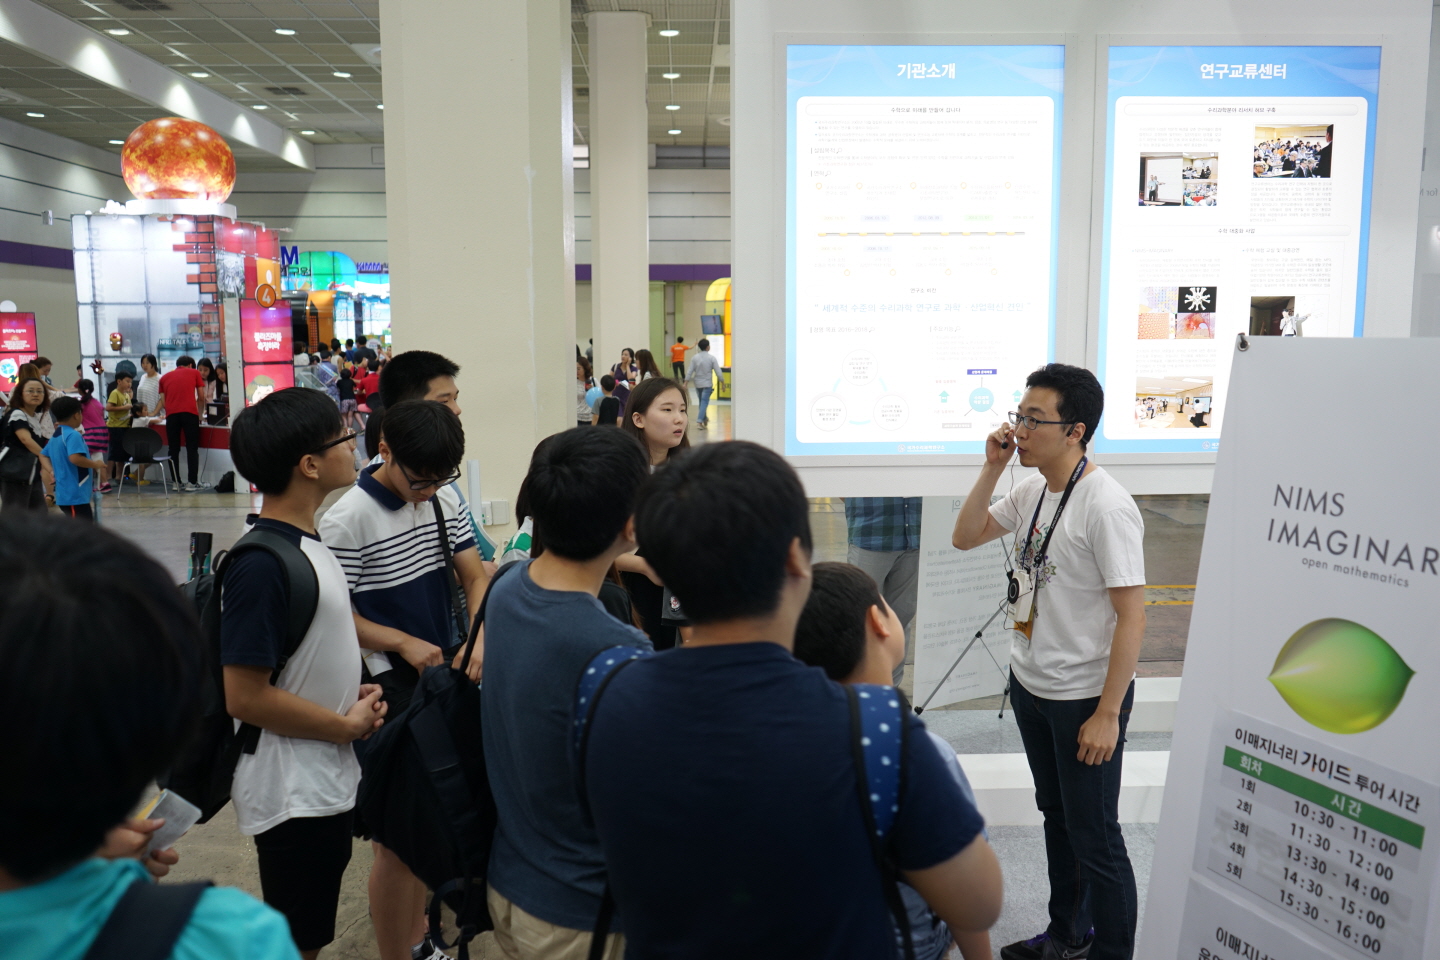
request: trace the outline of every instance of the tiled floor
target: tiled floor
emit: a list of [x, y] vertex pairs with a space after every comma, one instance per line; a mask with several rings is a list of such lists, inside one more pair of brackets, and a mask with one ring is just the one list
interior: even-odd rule
[[[1140, 673], [1147, 676], [1180, 675], [1208, 501], [1202, 497], [1143, 497], [1138, 499], [1146, 525], [1145, 549], [1148, 578], [1147, 598], [1149, 619]], [[216, 550], [229, 545], [240, 534], [246, 514], [258, 508], [259, 499], [248, 494], [175, 493], [165, 498], [156, 484], [104, 501], [101, 523], [141, 543], [181, 581], [186, 575], [189, 534], [198, 530], [212, 533]], [[996, 946], [1043, 930], [1047, 892], [1043, 838], [1040, 827], [1005, 826], [992, 829], [991, 840], [1000, 857], [1006, 880], [1006, 911], [992, 933]], [[175, 875], [181, 879], [208, 878], [259, 893], [252, 841], [239, 836], [229, 808], [208, 824], [193, 829], [181, 844], [182, 862]], [[925, 722], [962, 753], [1013, 753], [1022, 750], [1011, 713], [996, 718], [997, 697], [926, 712]], [[326, 959], [369, 960], [377, 956], [367, 915], [365, 885], [371, 859], [368, 845], [358, 842], [345, 881], [336, 942], [321, 955]], [[810, 516], [817, 560], [843, 560], [847, 546], [842, 500], [812, 500]], [[1142, 913], [1154, 839], [1154, 825], [1136, 824], [1124, 828], [1139, 883]], [[697, 444], [731, 437], [730, 405], [714, 406], [708, 432], [691, 427], [691, 441]], [[1169, 734], [1137, 733], [1128, 738], [1130, 750], [1168, 750]], [[499, 955], [486, 935], [471, 956], [484, 959]]]

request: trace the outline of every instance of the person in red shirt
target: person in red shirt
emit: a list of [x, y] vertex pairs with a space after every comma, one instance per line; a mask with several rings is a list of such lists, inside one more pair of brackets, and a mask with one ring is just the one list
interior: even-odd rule
[[383, 407], [379, 390], [380, 372], [380, 362], [374, 358], [367, 362], [368, 373], [360, 380], [360, 387], [365, 395], [365, 406], [372, 412], [378, 412]]
[[[200, 409], [205, 402], [206, 379], [195, 367], [195, 360], [188, 356], [180, 356], [176, 362], [178, 367], [161, 377], [159, 387], [164, 403], [169, 451], [176, 481], [182, 491], [191, 492], [203, 488], [198, 482], [200, 434]], [[187, 457], [188, 483], [180, 484], [178, 456], [183, 434]]]

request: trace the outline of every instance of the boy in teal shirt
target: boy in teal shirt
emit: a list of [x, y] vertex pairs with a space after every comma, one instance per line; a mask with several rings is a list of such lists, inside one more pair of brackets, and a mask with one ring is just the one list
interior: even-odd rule
[[80, 430], [83, 418], [83, 409], [80, 401], [64, 395], [52, 403], [51, 413], [57, 425], [57, 431], [44, 448], [42, 455], [49, 460], [55, 477], [54, 501], [66, 515], [94, 522], [93, 511], [90, 503], [93, 486], [91, 470], [104, 473], [106, 466], [103, 461], [90, 458], [87, 444]]
[[[26, 721], [0, 729], [0, 766], [10, 787], [0, 790], [0, 821], [13, 826], [0, 850], [0, 956], [52, 960], [82, 960], [128, 887], [165, 873], [179, 858], [172, 849], [138, 859], [158, 821], [126, 821], [150, 782], [173, 762], [196, 722], [204, 667], [194, 614], [163, 568], [133, 543], [104, 530], [25, 512], [0, 518], [0, 563], [9, 573], [6, 615], [0, 623], [0, 662], [14, 667], [0, 672], [0, 700]], [[168, 960], [300, 960], [284, 917], [239, 890], [214, 887], [204, 891], [167, 954]], [[95, 643], [94, 623], [106, 624], [105, 643]]]

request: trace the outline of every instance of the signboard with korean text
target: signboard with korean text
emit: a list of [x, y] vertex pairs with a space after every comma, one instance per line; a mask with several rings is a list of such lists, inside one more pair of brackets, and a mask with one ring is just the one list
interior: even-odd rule
[[1312, 432], [1274, 417], [1319, 382], [1344, 382], [1354, 395], [1389, 395], [1397, 383], [1423, 383], [1440, 358], [1440, 340], [1256, 338], [1226, 359], [1232, 370], [1226, 443], [1218, 458], [1143, 933], [1136, 955], [1151, 958], [1229, 958], [1422, 960], [1440, 949], [1435, 880], [1440, 842], [1440, 701], [1431, 685], [1440, 675], [1434, 625], [1440, 618], [1440, 512], [1433, 508], [1433, 482], [1440, 456], [1403, 418], [1375, 419], [1360, 407], [1328, 410], [1327, 430], [1366, 436], [1370, 455], [1334, 455]]
[[956, 550], [951, 541], [955, 522], [965, 497], [924, 497], [916, 611], [913, 698], [917, 706], [931, 697], [931, 708], [1000, 693], [1005, 689], [1012, 635], [1003, 616], [994, 619], [947, 678], [946, 674], [977, 632], [1004, 601], [1007, 586], [1004, 552], [1011, 541], [1006, 537], [969, 551]]
[[13, 389], [16, 383], [20, 366], [33, 361], [38, 354], [35, 314], [26, 312], [0, 312], [0, 390], [7, 392]]

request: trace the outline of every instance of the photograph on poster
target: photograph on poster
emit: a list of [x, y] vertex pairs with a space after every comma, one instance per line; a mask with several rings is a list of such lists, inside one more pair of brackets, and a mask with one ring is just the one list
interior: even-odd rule
[[1250, 301], [1250, 321], [1249, 334], [1257, 336], [1305, 336], [1304, 326], [1310, 318], [1309, 314], [1297, 313], [1297, 296], [1251, 296]]
[[1213, 377], [1193, 376], [1164, 378], [1146, 377], [1136, 378], [1134, 413], [1137, 425], [1145, 430], [1166, 429], [1188, 430], [1210, 428], [1213, 409]]
[[1141, 153], [1139, 160], [1140, 182], [1140, 206], [1182, 206], [1183, 155], [1177, 153]]
[[1333, 125], [1275, 126], [1255, 127], [1253, 178], [1329, 179], [1331, 174], [1331, 147], [1334, 130]]
[[1186, 180], [1201, 180], [1214, 181], [1218, 179], [1219, 157], [1218, 153], [1210, 152], [1206, 153], [1186, 153], [1182, 155], [1183, 164], [1182, 171], [1182, 177]]
[[1217, 185], [1211, 182], [1195, 181], [1185, 181], [1183, 188], [1183, 206], [1205, 206], [1212, 207], [1217, 205]]
[[1137, 340], [1199, 339], [1206, 340], [1213, 339], [1218, 295], [1216, 288], [1211, 286], [1163, 287], [1149, 286], [1141, 288], [1138, 306]]

